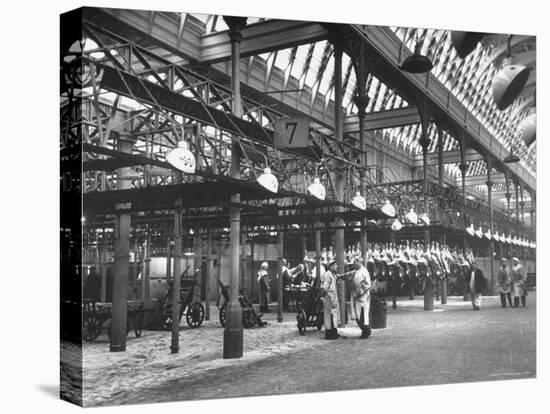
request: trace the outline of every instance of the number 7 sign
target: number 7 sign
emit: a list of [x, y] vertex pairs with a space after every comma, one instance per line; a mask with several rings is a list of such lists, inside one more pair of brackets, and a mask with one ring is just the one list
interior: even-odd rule
[[281, 148], [303, 148], [309, 146], [309, 119], [305, 118], [282, 118], [274, 121], [274, 146]]

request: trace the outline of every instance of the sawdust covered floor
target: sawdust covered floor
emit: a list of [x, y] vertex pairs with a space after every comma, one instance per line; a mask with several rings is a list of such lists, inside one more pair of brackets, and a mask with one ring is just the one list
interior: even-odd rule
[[277, 324], [274, 314], [269, 314], [269, 326], [244, 331], [244, 358], [228, 360], [222, 359], [223, 330], [215, 319], [195, 331], [182, 326], [180, 333], [180, 354], [170, 355], [170, 332], [144, 332], [143, 338], [136, 339], [129, 335], [127, 353], [109, 353], [106, 337], [84, 347], [84, 403], [89, 406], [96, 405], [129, 404], [238, 396], [327, 391], [526, 378], [533, 378], [536, 373], [535, 292], [529, 295], [527, 308], [501, 309], [498, 297], [483, 297], [481, 312], [472, 311], [470, 302], [463, 302], [461, 297], [450, 297], [447, 305], [436, 304], [434, 312], [424, 312], [422, 298], [412, 301], [402, 297], [396, 310], [388, 309], [388, 328], [374, 331], [367, 341], [356, 339], [360, 332], [353, 322], [338, 331], [347, 337], [336, 341], [324, 341], [322, 333], [310, 327], [305, 336], [298, 336], [294, 314], [285, 314], [285, 322]]

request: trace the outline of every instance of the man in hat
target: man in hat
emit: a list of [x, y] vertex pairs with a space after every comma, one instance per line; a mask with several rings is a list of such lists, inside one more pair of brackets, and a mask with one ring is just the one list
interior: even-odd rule
[[324, 317], [325, 339], [336, 339], [339, 337], [337, 329], [339, 318], [339, 307], [337, 287], [337, 271], [336, 260], [333, 259], [328, 262], [328, 270], [321, 275], [321, 279], [322, 297]]
[[514, 257], [512, 260], [511, 275], [513, 287], [514, 295], [514, 307], [518, 308], [520, 299], [521, 296], [521, 303], [524, 308], [526, 304], [526, 299], [527, 291], [525, 283], [526, 281], [526, 273], [524, 267], [519, 262], [518, 258]]
[[359, 257], [355, 257], [354, 262], [355, 270], [351, 279], [351, 309], [352, 315], [362, 332], [360, 338], [365, 339], [369, 337], [371, 333], [371, 329], [369, 319], [370, 297], [371, 279], [368, 271], [362, 263], [362, 259]]
[[258, 273], [257, 278], [259, 285], [259, 289], [260, 295], [259, 299], [260, 305], [260, 312], [269, 313], [270, 311], [268, 306], [270, 301], [270, 287], [268, 274], [267, 269], [268, 271], [268, 263], [264, 261], [261, 265], [260, 269]]
[[509, 306], [512, 307], [511, 291], [512, 279], [507, 259], [503, 257], [500, 262], [500, 266], [498, 276], [498, 280], [500, 292], [501, 307], [506, 308], [506, 297], [508, 300]]

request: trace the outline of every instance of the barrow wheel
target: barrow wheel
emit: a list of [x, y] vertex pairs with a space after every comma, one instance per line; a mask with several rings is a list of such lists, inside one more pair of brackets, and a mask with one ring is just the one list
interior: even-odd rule
[[202, 303], [198, 302], [194, 302], [187, 308], [186, 319], [187, 323], [190, 328], [198, 328], [203, 323], [204, 317], [205, 312]]
[[251, 309], [243, 309], [242, 314], [242, 323], [244, 328], [248, 329], [253, 327], [255, 322], [255, 318]]
[[102, 329], [102, 325], [101, 321], [98, 317], [91, 315], [93, 316], [89, 316], [83, 320], [82, 331], [82, 336], [84, 340], [90, 342], [96, 339], [100, 334]]
[[316, 324], [317, 330], [321, 330], [323, 326], [324, 322], [324, 313], [322, 310], [318, 315], [317, 319], [317, 323]]
[[222, 326], [225, 327], [226, 321], [227, 303], [225, 303], [219, 310], [219, 320]]
[[307, 321], [305, 313], [303, 310], [300, 310], [296, 316], [297, 320], [297, 324], [298, 330], [300, 335], [305, 335], [306, 331], [306, 321]]

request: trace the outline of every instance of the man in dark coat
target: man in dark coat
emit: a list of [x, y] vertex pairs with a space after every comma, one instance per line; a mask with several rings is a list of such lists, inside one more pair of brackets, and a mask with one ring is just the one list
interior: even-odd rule
[[481, 270], [477, 268], [475, 263], [471, 263], [471, 268], [470, 278], [468, 286], [471, 296], [472, 305], [474, 311], [479, 311], [481, 303], [481, 295], [483, 291], [487, 289], [487, 282]]

